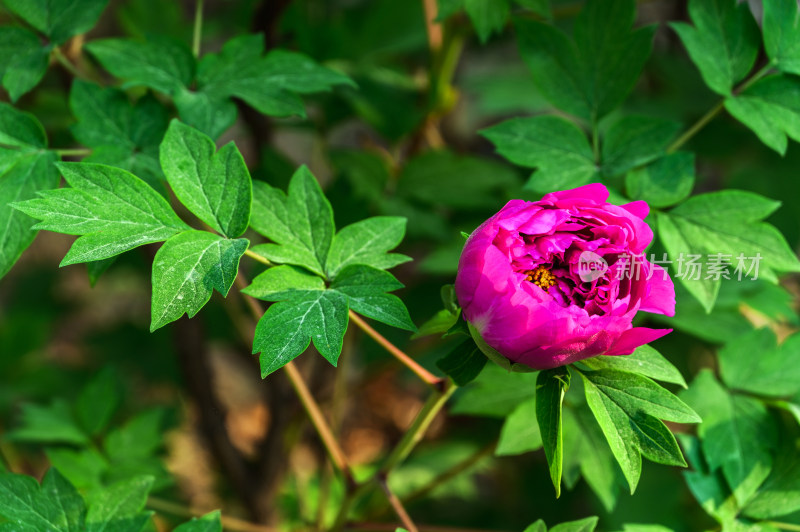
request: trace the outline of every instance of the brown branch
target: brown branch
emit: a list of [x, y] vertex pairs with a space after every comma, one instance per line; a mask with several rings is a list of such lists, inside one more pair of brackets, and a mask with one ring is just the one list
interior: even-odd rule
[[419, 532], [419, 530], [410, 517], [399, 498], [391, 491], [388, 485], [386, 477], [382, 476], [379, 480], [379, 484], [386, 496], [388, 501], [408, 532]]

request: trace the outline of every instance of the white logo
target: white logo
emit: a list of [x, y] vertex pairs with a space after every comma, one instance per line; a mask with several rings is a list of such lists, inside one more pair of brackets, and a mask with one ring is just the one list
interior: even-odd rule
[[591, 251], [584, 251], [579, 255], [578, 268], [578, 272], [579, 276], [583, 282], [591, 282], [603, 276], [608, 269], [608, 264], [603, 257]]

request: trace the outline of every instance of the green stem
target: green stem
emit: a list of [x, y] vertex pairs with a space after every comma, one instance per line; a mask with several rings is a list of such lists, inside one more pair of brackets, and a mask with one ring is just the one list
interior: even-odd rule
[[794, 531], [800, 531], [800, 525], [789, 523], [780, 522], [774, 521], [765, 521], [764, 523], [769, 526], [783, 530]]
[[197, 0], [196, 7], [194, 24], [192, 49], [195, 57], [199, 57], [200, 55], [202, 32], [204, 0]]
[[402, 463], [423, 437], [430, 425], [446, 402], [459, 386], [451, 382], [443, 391], [434, 393], [430, 396], [421, 410], [401, 440], [379, 470], [379, 475], [387, 475], [397, 466]]
[[442, 390], [437, 390], [432, 393], [398, 444], [375, 475], [361, 484], [347, 495], [341, 506], [334, 524], [330, 530], [334, 532], [341, 531], [346, 524], [349, 513], [356, 501], [371, 490], [375, 485], [385, 481], [391, 471], [404, 460], [419, 442], [445, 403], [458, 387], [454, 383], [450, 383]]
[[55, 58], [73, 77], [81, 79], [86, 79], [87, 77], [76, 68], [68, 59], [58, 47], [53, 49], [52, 53]]
[[[724, 109], [725, 98], [723, 99], [704, 115], [694, 124], [680, 137], [667, 148], [666, 153], [672, 153], [676, 151], [680, 148], [697, 133], [704, 127]], [[749, 78], [742, 83], [737, 89], [733, 91], [733, 95], [737, 95], [744, 91], [755, 83], [769, 73], [773, 66], [770, 62]]]
[[272, 262], [265, 258], [255, 253], [248, 249], [244, 254], [252, 259], [257, 261], [269, 267], [275, 266]]
[[58, 155], [63, 157], [66, 156], [88, 156], [93, 152], [89, 149], [83, 148], [78, 148], [76, 149], [62, 149], [54, 150]]

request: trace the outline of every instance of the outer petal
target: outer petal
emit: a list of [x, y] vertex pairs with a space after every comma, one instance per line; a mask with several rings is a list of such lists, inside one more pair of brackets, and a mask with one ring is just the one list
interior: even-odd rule
[[661, 314], [668, 316], [674, 316], [676, 302], [674, 285], [665, 269], [658, 265], [651, 264], [653, 270], [651, 279], [648, 281], [647, 292], [641, 303], [640, 310]]
[[602, 204], [606, 202], [609, 196], [608, 190], [602, 183], [591, 183], [577, 188], [562, 191], [558, 191], [546, 194], [542, 199], [543, 202], [556, 202], [559, 200], [582, 200], [598, 204]]
[[648, 216], [650, 209], [648, 204], [644, 201], [640, 200], [632, 202], [619, 206], [628, 211], [632, 214], [642, 219], [646, 218]]
[[629, 355], [638, 347], [656, 340], [673, 331], [670, 329], [654, 329], [642, 327], [636, 327], [623, 332], [608, 352], [602, 353], [608, 356]]

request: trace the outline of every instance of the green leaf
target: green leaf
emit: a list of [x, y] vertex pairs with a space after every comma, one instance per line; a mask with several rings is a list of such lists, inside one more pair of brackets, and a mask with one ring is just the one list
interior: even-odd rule
[[506, 419], [503, 425], [495, 453], [498, 456], [518, 455], [526, 452], [538, 450], [543, 444], [542, 437], [536, 415], [536, 401], [534, 397], [521, 403]]
[[471, 339], [467, 339], [453, 349], [445, 356], [437, 361], [435, 364], [459, 386], [464, 386], [476, 378], [486, 365], [487, 359], [484, 355]]
[[800, 335], [794, 333], [778, 348], [774, 333], [768, 328], [762, 328], [744, 334], [726, 345], [719, 353], [720, 368], [723, 381], [731, 388], [769, 397], [788, 397], [800, 393]]
[[275, 243], [256, 246], [253, 250], [274, 262], [298, 265], [324, 276], [325, 265], [334, 235], [333, 211], [315, 178], [306, 167], [302, 166], [294, 174], [288, 187], [288, 197], [281, 191], [260, 182], [255, 182], [252, 213], [250, 223], [254, 229]]
[[688, 387], [681, 373], [675, 366], [649, 345], [644, 345], [637, 348], [631, 355], [624, 356], [600, 356], [587, 359], [580, 362], [593, 369], [610, 369], [639, 374], [660, 381], [678, 384], [685, 388]]
[[8, 92], [12, 102], [16, 102], [20, 97], [31, 90], [40, 82], [47, 70], [51, 46], [43, 46], [38, 36], [24, 28], [10, 27], [0, 27], [0, 80]]
[[536, 419], [538, 423], [552, 482], [555, 488], [556, 497], [560, 497], [563, 461], [562, 406], [564, 396], [569, 387], [570, 375], [566, 367], [561, 367], [539, 372], [536, 384], [535, 407]]
[[13, 12], [17, 14], [32, 26], [46, 35], [57, 44], [63, 43], [71, 37], [89, 31], [96, 23], [108, 3], [108, 0], [4, 0], [4, 4]]
[[542, 94], [558, 108], [593, 123], [621, 104], [633, 87], [651, 51], [654, 26], [631, 31], [635, 16], [635, 2], [631, 0], [593, 0], [588, 2], [576, 20], [574, 30], [574, 42], [558, 29], [548, 24], [520, 19], [515, 23], [521, 55], [533, 72], [535, 81]]
[[782, 155], [786, 152], [788, 142], [787, 136], [796, 141], [800, 141], [800, 102], [800, 80], [793, 76], [773, 75], [760, 80], [738, 95], [726, 99], [725, 106], [729, 113], [752, 130], [762, 142]]
[[54, 164], [58, 159], [55, 153], [47, 151], [38, 152], [24, 152], [0, 148], [0, 279], [7, 273], [34, 239], [36, 232], [33, 228], [37, 220], [10, 206], [14, 203], [34, 199], [37, 193], [57, 187], [59, 176]]
[[362, 265], [352, 265], [342, 270], [331, 285], [331, 289], [343, 294], [347, 299], [349, 308], [358, 313], [394, 327], [416, 332], [416, 327], [412, 322], [404, 303], [396, 296], [386, 293], [404, 287], [392, 275], [385, 271]]
[[76, 416], [82, 427], [88, 434], [95, 436], [105, 428], [122, 401], [119, 378], [116, 373], [108, 367], [98, 373], [82, 390], [76, 402]]
[[684, 471], [683, 475], [691, 492], [704, 510], [718, 521], [727, 523], [733, 520], [739, 511], [737, 504], [729, 489], [721, 471], [710, 471], [702, 454], [701, 444], [698, 438], [682, 433], [679, 438], [693, 471]]
[[252, 199], [252, 186], [249, 172], [239, 151], [231, 141], [215, 153], [214, 142], [204, 134], [174, 119], [168, 129], [160, 148], [160, 162], [168, 181], [178, 199], [193, 213], [220, 233], [232, 238], [240, 236], [248, 228]]
[[534, 523], [528, 526], [523, 532], [547, 532], [547, 528], [546, 524], [543, 520], [539, 519]]
[[622, 118], [609, 127], [603, 138], [601, 155], [602, 163], [602, 171], [605, 176], [613, 176], [622, 174], [633, 168], [649, 163], [664, 153], [673, 138], [680, 131], [681, 126], [678, 122], [650, 117], [633, 115]]
[[481, 42], [485, 43], [491, 34], [502, 30], [508, 17], [510, 9], [509, 0], [464, 0], [464, 7], [474, 26]]
[[153, 477], [141, 476], [129, 480], [117, 483], [94, 494], [90, 499], [85, 532], [140, 532], [150, 518], [151, 512], [143, 512], [153, 481]]
[[179, 526], [174, 529], [173, 532], [222, 532], [223, 528], [222, 527], [220, 511], [214, 511], [199, 518], [195, 518], [190, 521]]
[[110, 432], [104, 441], [104, 451], [112, 461], [120, 461], [145, 458], [152, 456], [165, 445], [163, 435], [167, 429], [166, 422], [166, 411], [162, 409], [150, 409], [142, 412], [133, 417], [122, 426]]
[[180, 318], [185, 312], [190, 319], [209, 301], [213, 288], [226, 297], [236, 277], [240, 258], [248, 248], [249, 242], [246, 238], [231, 240], [203, 231], [186, 231], [174, 236], [165, 242], [156, 254], [153, 264], [152, 284], [153, 288], [150, 332]]
[[5, 145], [19, 147], [47, 148], [47, 138], [43, 127], [37, 119], [31, 114], [19, 111], [12, 106], [6, 103], [0, 103], [0, 145]]
[[[730, 264], [729, 278], [738, 280], [739, 274], [775, 280], [775, 271], [798, 271], [800, 264], [783, 237], [772, 225], [758, 222], [775, 210], [779, 203], [748, 192], [728, 190], [694, 196], [668, 213], [658, 213], [658, 234], [674, 264], [680, 265], [681, 256], [687, 265], [691, 255], [699, 256], [701, 267], [713, 256], [724, 255]], [[706, 267], [700, 273], [687, 271], [677, 277], [692, 295], [710, 312], [715, 303], [722, 276], [715, 278], [709, 275]]]
[[84, 521], [86, 510], [82, 499], [73, 486], [54, 469], [50, 469], [44, 478], [40, 487], [34, 478], [25, 475], [5, 474], [0, 475], [0, 500], [4, 501], [0, 509], [0, 515], [12, 522], [29, 530], [42, 530], [57, 532], [83, 532]]
[[538, 168], [527, 186], [539, 192], [546, 192], [574, 187], [588, 183], [597, 173], [592, 150], [586, 137], [575, 125], [561, 118], [553, 116], [535, 116], [537, 117], [511, 119], [481, 131], [495, 146], [498, 153], [517, 165]]
[[598, 517], [590, 517], [582, 519], [559, 524], [551, 528], [549, 532], [593, 532], [595, 529], [598, 521]]
[[443, 309], [439, 311], [431, 318], [418, 328], [418, 331], [411, 337], [414, 339], [435, 334], [444, 334], [454, 326], [460, 314], [458, 313], [454, 314], [449, 309]]
[[797, 3], [791, 0], [774, 0], [763, 3], [763, 38], [766, 52], [773, 65], [783, 72], [794, 74], [800, 74], [800, 21]]
[[194, 92], [186, 89], [180, 91], [173, 99], [182, 121], [188, 125], [208, 135], [213, 139], [217, 138], [229, 128], [236, 120], [238, 111], [236, 105], [227, 97], [213, 97], [204, 92]]
[[772, 472], [743, 510], [744, 515], [758, 519], [771, 519], [780, 517], [800, 510], [800, 462], [797, 458], [797, 449], [794, 437], [798, 434], [795, 430], [782, 435], [782, 444], [777, 454]]
[[283, 265], [270, 268], [255, 277], [249, 286], [242, 290], [247, 295], [267, 301], [278, 301], [296, 291], [300, 292], [325, 290], [325, 284], [323, 279], [304, 270], [288, 265]]
[[503, 418], [512, 413], [520, 403], [535, 396], [535, 385], [538, 373], [512, 373], [493, 364], [488, 364], [476, 379], [457, 392], [452, 412], [456, 414]]
[[697, 431], [711, 472], [720, 468], [740, 505], [746, 503], [768, 475], [772, 466], [771, 450], [776, 446], [776, 429], [773, 421], [763, 403], [749, 397], [729, 394], [715, 379], [710, 371], [706, 370], [700, 372], [687, 391], [680, 396], [699, 413], [703, 420]]
[[83, 448], [76, 450], [65, 447], [51, 447], [46, 450], [47, 457], [52, 467], [58, 469], [78, 490], [85, 490], [102, 486], [102, 478], [108, 470], [109, 466], [108, 461], [99, 451], [89, 448]]
[[296, 94], [305, 94], [330, 90], [337, 85], [354, 85], [350, 79], [340, 73], [321, 66], [305, 55], [281, 50], [274, 50], [263, 57], [264, 40], [262, 35], [246, 35], [228, 41], [219, 54], [207, 54], [199, 64], [197, 77], [200, 90], [213, 100], [217, 100], [234, 96], [240, 98], [262, 113], [274, 116], [305, 115], [303, 104]]
[[694, 154], [690, 152], [675, 152], [660, 158], [645, 167], [633, 170], [626, 175], [625, 185], [628, 196], [632, 199], [646, 201], [650, 206], [659, 208], [673, 205], [685, 199], [691, 192], [694, 186], [695, 178], [695, 167]]
[[40, 192], [41, 198], [15, 203], [14, 207], [35, 218], [42, 220], [34, 228], [69, 234], [82, 235], [72, 246], [60, 265], [92, 261], [108, 258], [144, 244], [165, 240], [175, 234], [190, 228], [177, 217], [165, 199], [140, 179], [126, 171], [108, 166], [88, 163], [58, 163], [58, 167], [71, 187]]
[[618, 405], [602, 392], [581, 372], [586, 400], [609, 445], [613, 454], [621, 468], [632, 494], [635, 490], [641, 473], [641, 457], [637, 442], [637, 437], [631, 425], [629, 416]]
[[690, 57], [699, 70], [707, 86], [723, 96], [731, 95], [734, 84], [740, 81], [750, 72], [759, 49], [759, 33], [757, 25], [746, 3], [739, 3], [734, 0], [689, 0], [689, 14], [694, 26], [683, 23], [671, 23], [671, 27], [677, 32], [688, 52]]
[[446, 150], [432, 150], [410, 159], [397, 180], [397, 194], [437, 207], [444, 205], [459, 209], [494, 208], [500, 201], [505, 201], [509, 190], [516, 190], [519, 185], [519, 178], [516, 171], [507, 165], [482, 158], [458, 155]]
[[14, 441], [19, 441], [37, 443], [59, 443], [77, 445], [86, 445], [89, 441], [88, 436], [79, 428], [74, 419], [70, 405], [61, 399], [56, 399], [48, 406], [41, 406], [33, 404], [26, 404], [22, 405], [21, 426], [9, 432], [7, 437]]
[[116, 166], [136, 175], [167, 197], [163, 174], [158, 161], [158, 149], [168, 125], [168, 118], [166, 108], [149, 94], [141, 98], [133, 106], [124, 92], [114, 88], [104, 88], [79, 80], [74, 80], [70, 94], [70, 108], [79, 122], [72, 127], [72, 133], [80, 143], [93, 148], [92, 154], [82, 161]]
[[348, 311], [347, 298], [336, 290], [310, 290], [308, 291], [296, 291], [283, 295], [286, 299], [270, 306], [257, 325], [253, 342], [253, 354], [261, 353], [260, 358], [262, 378], [280, 368], [306, 350], [312, 340], [316, 349], [335, 367], [342, 348], [342, 343], [348, 320]]
[[329, 277], [335, 278], [339, 272], [349, 265], [365, 265], [380, 269], [388, 269], [412, 259], [403, 255], [387, 252], [399, 245], [405, 234], [406, 219], [399, 217], [381, 217], [369, 218], [349, 225], [338, 231], [334, 237], [326, 261], [326, 269]]
[[698, 423], [702, 420], [692, 409], [677, 397], [648, 378], [639, 374], [615, 369], [603, 369], [596, 371], [589, 371], [582, 373], [601, 392], [607, 396], [624, 410], [630, 414], [640, 411], [658, 418], [681, 423]]
[[106, 39], [91, 41], [84, 46], [111, 74], [126, 81], [127, 85], [143, 85], [174, 96], [190, 84], [194, 76], [195, 60], [188, 48], [180, 42], [150, 36], [146, 42], [127, 39]]

